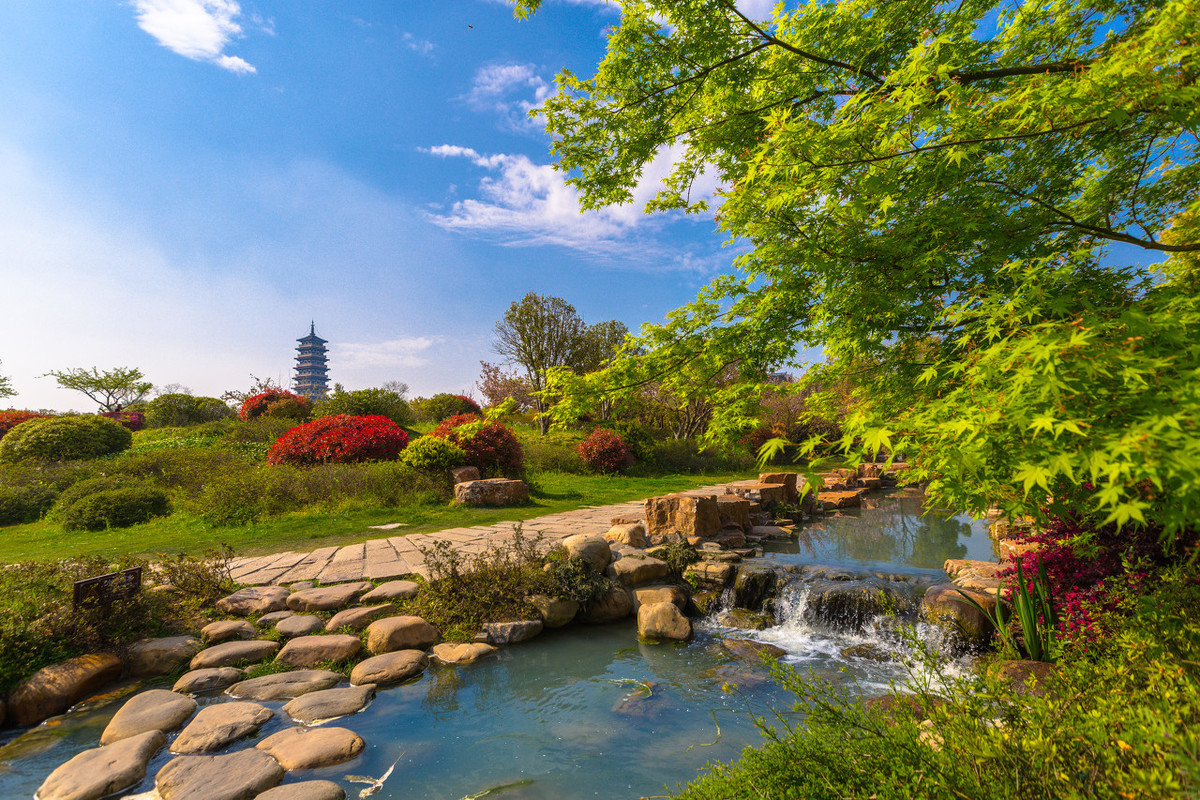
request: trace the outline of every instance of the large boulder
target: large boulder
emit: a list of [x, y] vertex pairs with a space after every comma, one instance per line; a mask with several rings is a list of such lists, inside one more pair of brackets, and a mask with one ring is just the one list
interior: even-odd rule
[[231, 754], [211, 756], [180, 756], [167, 763], [158, 773], [155, 779], [155, 787], [163, 800], [248, 800], [279, 784], [286, 773], [276, 760], [266, 753], [255, 748], [249, 748]]
[[420, 674], [429, 665], [425, 653], [419, 650], [399, 650], [367, 658], [354, 667], [350, 676], [350, 683], [356, 686], [370, 684], [385, 686], [401, 682]]
[[852, 631], [861, 629], [878, 616], [893, 613], [900, 617], [911, 617], [916, 611], [919, 600], [919, 591], [913, 584], [881, 580], [872, 576], [855, 580], [815, 580], [809, 590], [806, 614], [826, 625], [839, 630]]
[[260, 615], [285, 609], [289, 593], [287, 588], [275, 586], [243, 588], [217, 601], [216, 605], [219, 610], [229, 615], [240, 616]]
[[488, 645], [501, 646], [513, 644], [528, 640], [540, 634], [544, 628], [543, 622], [540, 619], [493, 623], [487, 623], [483, 625], [482, 637]]
[[642, 605], [666, 602], [676, 605], [681, 611], [685, 611], [688, 605], [688, 593], [678, 586], [661, 584], [641, 587], [634, 589], [633, 594], [634, 610], [639, 609]]
[[627, 556], [612, 563], [610, 576], [626, 587], [636, 587], [660, 581], [667, 576], [670, 570], [667, 563], [654, 557], [644, 556]]
[[604, 537], [582, 534], [577, 534], [563, 539], [562, 544], [569, 558], [578, 557], [586, 561], [595, 572], [602, 573], [612, 560], [612, 550], [608, 541]]
[[633, 611], [633, 603], [631, 594], [625, 587], [614, 581], [610, 581], [609, 590], [587, 608], [581, 612], [578, 618], [582, 621], [595, 624], [612, 622], [624, 619], [630, 616]]
[[323, 663], [347, 661], [357, 655], [363, 645], [357, 636], [346, 634], [327, 634], [301, 637], [290, 640], [279, 652], [275, 659], [275, 663], [298, 668], [314, 668]]
[[343, 763], [356, 757], [366, 745], [363, 739], [353, 732], [344, 728], [330, 727], [312, 728], [289, 728], [267, 737], [255, 746], [272, 756], [285, 770], [313, 769]]
[[185, 664], [198, 652], [201, 646], [199, 641], [195, 636], [184, 635], [170, 637], [141, 640], [130, 646], [126, 658], [126, 663], [130, 677], [150, 677], [169, 674]]
[[124, 668], [121, 659], [111, 653], [85, 655], [42, 668], [20, 683], [8, 698], [8, 715], [16, 725], [23, 727], [31, 726], [65, 711], [76, 702], [103, 686], [120, 678]]
[[174, 741], [170, 747], [172, 753], [195, 754], [217, 751], [238, 740], [255, 733], [275, 715], [269, 708], [250, 702], [227, 702], [207, 706], [200, 710]]
[[612, 525], [604, 535], [604, 539], [612, 544], [619, 544], [637, 548], [645, 548], [648, 544], [644, 522], [638, 521], [631, 523], [624, 523]]
[[682, 494], [673, 494], [659, 497], [647, 498], [644, 503], [647, 537], [652, 545], [683, 541], [693, 537], [706, 538], [714, 536], [722, 528], [716, 495], [697, 496]]
[[[994, 628], [987, 615], [995, 613], [997, 599], [993, 594], [960, 588], [951, 584], [938, 584], [927, 589], [921, 605], [923, 613], [927, 619], [947, 633], [951, 642], [975, 649], [986, 647], [991, 641]], [[983, 610], [969, 601], [974, 600]]]
[[544, 595], [534, 595], [529, 598], [531, 603], [538, 611], [543, 623], [546, 628], [558, 628], [564, 626], [573, 620], [579, 611], [580, 603], [571, 599], [551, 597]]
[[506, 506], [523, 504], [529, 500], [529, 488], [522, 480], [495, 478], [458, 483], [454, 486], [455, 502], [470, 506]]
[[723, 495], [717, 497], [718, 516], [721, 528], [733, 527], [745, 530], [750, 527], [750, 502], [744, 498], [734, 495]]
[[151, 730], [120, 740], [115, 743], [81, 752], [54, 770], [43, 783], [36, 793], [37, 800], [97, 800], [117, 794], [138, 784], [145, 776], [148, 763], [153, 756], [167, 741], [162, 731]]
[[193, 699], [170, 690], [152, 689], [135, 695], [123, 704], [107, 725], [100, 738], [100, 744], [106, 745], [151, 731], [169, 732], [181, 727], [196, 710], [197, 704]]
[[367, 650], [375, 655], [401, 650], [425, 650], [437, 642], [440, 636], [436, 628], [422, 618], [415, 616], [397, 616], [376, 620], [367, 627]]
[[658, 640], [686, 641], [691, 639], [693, 633], [691, 622], [678, 608], [675, 604], [668, 602], [642, 604], [637, 613], [638, 633], [643, 639]]

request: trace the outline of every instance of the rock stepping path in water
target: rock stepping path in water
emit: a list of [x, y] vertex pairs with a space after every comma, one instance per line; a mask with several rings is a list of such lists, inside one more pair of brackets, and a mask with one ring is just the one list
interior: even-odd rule
[[344, 789], [331, 781], [307, 781], [280, 785], [258, 795], [254, 800], [345, 800], [346, 796]]
[[239, 699], [266, 701], [288, 700], [308, 693], [332, 688], [345, 679], [340, 673], [327, 670], [299, 670], [288, 672], [271, 674], [245, 680], [229, 687], [226, 694]]
[[189, 671], [179, 678], [172, 689], [176, 693], [193, 694], [223, 689], [243, 680], [245, 676], [244, 670], [232, 667], [219, 667], [217, 668], [205, 668]]
[[257, 662], [274, 654], [280, 647], [278, 642], [263, 640], [227, 642], [213, 646], [199, 652], [190, 662], [190, 669], [210, 668], [232, 666], [242, 662]]
[[167, 763], [158, 773], [155, 780], [156, 789], [164, 800], [243, 800], [257, 796], [282, 782], [285, 769], [270, 755], [254, 747], [225, 755], [205, 756], [187, 755], [178, 757]]
[[362, 647], [362, 643], [357, 636], [346, 634], [328, 634], [299, 637], [291, 640], [282, 648], [274, 659], [275, 663], [296, 668], [313, 668], [323, 663], [347, 661], [357, 655]]
[[199, 631], [202, 637], [209, 645], [237, 639], [245, 640], [254, 638], [258, 633], [257, 628], [252, 624], [244, 620], [220, 620], [207, 625]]
[[100, 738], [101, 745], [111, 744], [124, 739], [151, 731], [169, 732], [181, 727], [196, 712], [197, 704], [193, 699], [173, 691], [156, 689], [142, 692], [131, 697], [112, 718]]
[[284, 712], [294, 720], [302, 724], [310, 725], [350, 715], [362, 710], [374, 699], [376, 692], [375, 685], [370, 684], [329, 689], [312, 692], [289, 701], [283, 708]]
[[195, 754], [210, 753], [222, 749], [230, 744], [253, 734], [274, 717], [274, 712], [270, 709], [253, 702], [234, 701], [210, 705], [203, 708], [179, 735], [169, 748], [173, 754]]
[[325, 627], [325, 621], [315, 615], [307, 614], [297, 614], [280, 620], [274, 627], [279, 634], [288, 637], [306, 636], [323, 631]]
[[318, 768], [347, 762], [358, 756], [365, 746], [364, 740], [352, 731], [338, 727], [302, 727], [286, 729], [267, 737], [258, 743], [256, 747], [272, 756], [283, 768], [289, 771]]
[[124, 739], [115, 743], [81, 752], [52, 772], [38, 790], [37, 797], [41, 800], [95, 800], [112, 795], [134, 786], [144, 778], [150, 759], [166, 744], [166, 736], [160, 731], [154, 730]]

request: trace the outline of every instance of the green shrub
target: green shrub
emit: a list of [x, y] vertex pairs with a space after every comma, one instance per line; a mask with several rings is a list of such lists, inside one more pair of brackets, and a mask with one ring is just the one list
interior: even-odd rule
[[575, 449], [583, 437], [582, 432], [555, 430], [544, 436], [524, 432], [519, 436], [524, 453], [527, 469], [532, 472], [543, 472], [550, 471], [577, 474], [587, 474], [588, 468], [580, 459]]
[[113, 454], [128, 448], [132, 442], [132, 433], [119, 423], [101, 416], [77, 415], [30, 420], [14, 427], [0, 442], [0, 461], [14, 462], [29, 459], [54, 460], [70, 460], [94, 458]]
[[718, 472], [732, 472], [748, 470], [753, 466], [753, 460], [749, 455], [741, 453], [725, 453], [711, 449], [701, 450], [694, 439], [673, 439], [654, 443], [651, 448], [651, 456], [648, 463], [639, 463], [632, 468], [633, 474], [676, 474]]
[[125, 527], [145, 522], [156, 516], [163, 516], [170, 513], [170, 502], [166, 493], [159, 489], [147, 486], [132, 486], [123, 488], [102, 490], [87, 495], [62, 510], [63, 527], [67, 530], [87, 530], [91, 531]]
[[14, 525], [36, 521], [41, 518], [54, 502], [54, 492], [47, 487], [23, 487], [0, 485], [0, 526]]
[[463, 449], [445, 439], [431, 436], [423, 436], [414, 440], [400, 455], [400, 461], [411, 469], [424, 472], [442, 474], [452, 468], [466, 464], [466, 454]]
[[438, 393], [429, 398], [416, 398], [412, 404], [412, 410], [418, 419], [431, 422], [440, 422], [451, 417], [464, 414], [477, 415], [481, 413], [480, 406], [468, 397], [461, 395], [445, 393]]
[[400, 394], [386, 389], [376, 388], [348, 391], [338, 388], [326, 398], [318, 401], [313, 414], [314, 418], [333, 416], [342, 414], [350, 416], [382, 416], [401, 426], [408, 426], [414, 421], [414, 415], [408, 404]]
[[145, 404], [144, 414], [147, 426], [151, 428], [172, 427], [181, 427], [211, 422], [233, 417], [235, 413], [222, 400], [210, 397], [196, 397], [185, 394], [172, 393], [162, 395]]
[[64, 511], [86, 497], [99, 492], [134, 486], [145, 486], [143, 482], [126, 475], [118, 474], [105, 474], [80, 480], [62, 491], [57, 498], [57, 504], [56, 515], [61, 519]]

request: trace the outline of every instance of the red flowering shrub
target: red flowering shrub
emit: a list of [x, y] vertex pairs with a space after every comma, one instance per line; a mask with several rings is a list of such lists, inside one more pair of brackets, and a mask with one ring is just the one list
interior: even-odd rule
[[387, 418], [378, 415], [362, 416], [335, 415], [297, 426], [280, 437], [269, 449], [267, 459], [272, 464], [310, 465], [334, 462], [343, 463], [395, 459], [407, 445], [408, 437], [404, 430]]
[[115, 421], [131, 431], [140, 431], [144, 425], [144, 416], [141, 412], [117, 411], [101, 413], [100, 416], [106, 417]]
[[242, 404], [238, 413], [239, 418], [244, 421], [264, 416], [288, 418], [302, 420], [310, 415], [312, 408], [311, 402], [303, 396], [281, 389], [270, 389], [264, 392], [250, 396]]
[[616, 473], [624, 471], [635, 461], [623, 437], [605, 428], [597, 428], [577, 446], [576, 451], [583, 462], [590, 468], [603, 473]]
[[518, 477], [524, 473], [524, 456], [522, 446], [514, 433], [507, 427], [497, 422], [486, 422], [471, 414], [459, 414], [443, 421], [430, 435], [447, 440], [461, 448], [466, 454], [466, 464], [477, 467], [485, 477], [503, 476], [508, 477]]
[[48, 418], [48, 415], [30, 411], [21, 411], [10, 409], [6, 411], [0, 411], [0, 439], [12, 428], [21, 423], [33, 419]]

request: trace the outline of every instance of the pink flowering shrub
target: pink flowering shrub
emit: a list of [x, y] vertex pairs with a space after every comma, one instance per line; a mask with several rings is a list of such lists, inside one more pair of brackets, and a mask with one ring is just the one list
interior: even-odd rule
[[396, 458], [407, 445], [408, 437], [404, 430], [387, 418], [378, 415], [360, 416], [335, 415], [297, 426], [280, 437], [269, 449], [267, 459], [272, 464], [312, 465], [327, 463], [346, 463], [376, 460], [388, 460]]
[[619, 434], [604, 428], [597, 428], [577, 446], [576, 451], [584, 463], [589, 467], [599, 472], [608, 474], [622, 472], [635, 461], [624, 439]]
[[132, 431], [138, 431], [142, 429], [144, 425], [144, 415], [140, 412], [116, 411], [99, 414], [120, 423], [123, 426]]
[[250, 396], [243, 401], [238, 413], [239, 418], [244, 422], [261, 416], [278, 417], [303, 420], [311, 414], [312, 404], [306, 397], [281, 389], [270, 389], [264, 392]]
[[43, 414], [36, 412], [10, 409], [6, 411], [0, 411], [0, 439], [10, 430], [17, 425], [32, 419], [38, 419], [49, 418], [49, 415]]

